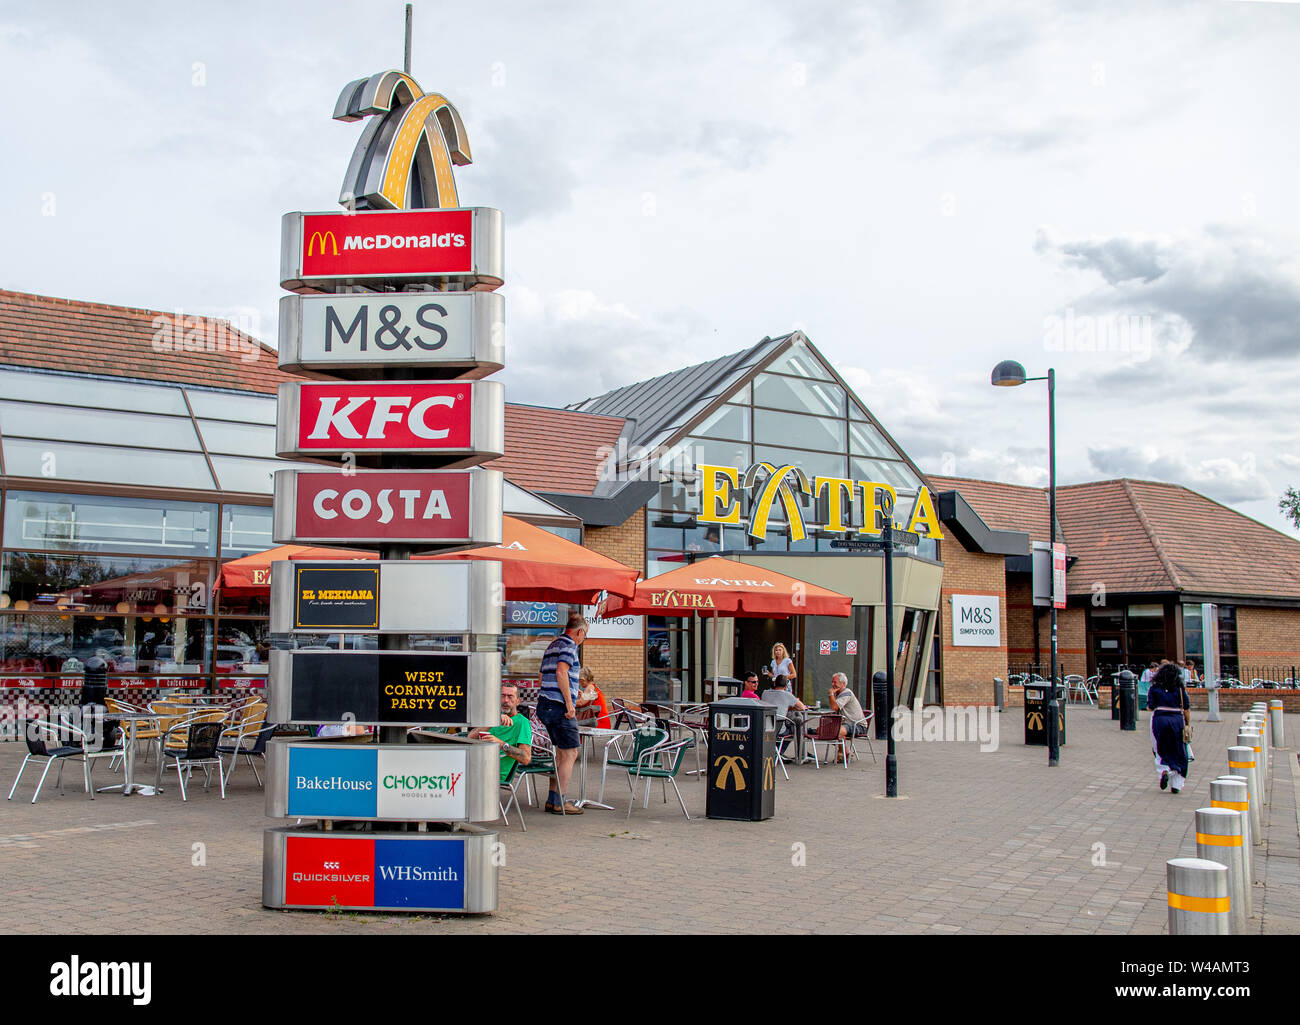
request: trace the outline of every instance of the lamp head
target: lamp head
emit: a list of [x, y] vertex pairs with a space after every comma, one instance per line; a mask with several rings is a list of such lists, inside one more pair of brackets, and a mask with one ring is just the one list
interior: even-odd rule
[[991, 373], [991, 385], [1007, 387], [1020, 385], [1026, 382], [1026, 373], [1024, 367], [1018, 362], [1011, 360], [1004, 360], [997, 364]]

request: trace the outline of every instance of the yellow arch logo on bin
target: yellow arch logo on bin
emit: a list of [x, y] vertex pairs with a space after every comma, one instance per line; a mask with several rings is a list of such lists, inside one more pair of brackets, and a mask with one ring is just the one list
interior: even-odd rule
[[742, 770], [749, 768], [747, 762], [742, 756], [720, 756], [713, 761], [714, 767], [722, 766], [715, 782], [715, 787], [724, 791], [728, 789], [727, 785], [728, 777], [734, 781], [734, 791], [741, 791], [747, 788]]
[[773, 757], [767, 757], [764, 763], [764, 773], [763, 788], [765, 791], [774, 788], [774, 778]]
[[375, 115], [362, 134], [354, 150], [342, 188], [340, 203], [353, 209], [378, 209], [453, 208], [460, 204], [451, 165], [466, 165], [472, 162], [464, 125], [456, 109], [443, 95], [425, 92], [409, 74], [391, 69], [347, 84], [339, 95], [333, 118], [349, 122]]
[[1043, 726], [1043, 716], [1041, 712], [1033, 711], [1027, 714], [1026, 725], [1032, 729], [1041, 729]]

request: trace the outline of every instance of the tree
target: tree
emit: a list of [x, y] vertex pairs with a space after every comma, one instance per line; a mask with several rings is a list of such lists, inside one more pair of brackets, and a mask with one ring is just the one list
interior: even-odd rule
[[1279, 502], [1279, 509], [1296, 527], [1300, 529], [1300, 491], [1289, 486]]

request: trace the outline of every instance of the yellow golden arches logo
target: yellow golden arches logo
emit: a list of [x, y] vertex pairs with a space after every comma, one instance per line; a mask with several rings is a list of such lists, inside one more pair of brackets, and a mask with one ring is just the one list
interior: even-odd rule
[[325, 254], [327, 244], [331, 249], [331, 255], [338, 256], [337, 240], [333, 231], [327, 231], [323, 233], [315, 230], [310, 237], [307, 252], [308, 256], [315, 255], [316, 247], [319, 242], [321, 256]]
[[451, 208], [460, 205], [451, 165], [463, 166], [472, 162], [465, 127], [455, 107], [442, 95], [424, 92], [410, 75], [392, 69], [348, 84], [340, 93], [333, 119], [350, 122], [374, 115], [356, 144], [343, 185], [339, 202], [353, 209], [384, 209]]
[[772, 757], [767, 757], [764, 763], [764, 769], [763, 790], [771, 790], [774, 786], [774, 770], [773, 763], [774, 761]]
[[[804, 495], [812, 495], [807, 476], [801, 469], [790, 464], [786, 464], [778, 468], [768, 462], [761, 462], [749, 468], [744, 477], [744, 487], [751, 490], [754, 496], [748, 533], [759, 540], [765, 539], [773, 503], [780, 497], [789, 527], [791, 541], [801, 541], [807, 536], [801, 509], [787, 478], [792, 478]], [[766, 473], [765, 478], [760, 478], [760, 473]]]
[[746, 785], [742, 770], [749, 768], [747, 762], [742, 756], [720, 756], [713, 761], [714, 767], [722, 766], [715, 782], [715, 788], [727, 790], [727, 781], [729, 777], [734, 781], [734, 790], [739, 791], [746, 789]]
[[1042, 729], [1044, 720], [1042, 713], [1037, 711], [1031, 711], [1026, 718], [1026, 725], [1032, 729]]

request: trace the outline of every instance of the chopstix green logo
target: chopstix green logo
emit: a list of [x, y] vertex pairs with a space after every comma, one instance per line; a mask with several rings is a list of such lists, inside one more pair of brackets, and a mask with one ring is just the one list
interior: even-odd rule
[[391, 774], [383, 776], [382, 785], [385, 790], [416, 791], [445, 791], [448, 796], [454, 796], [455, 787], [463, 776], [463, 773], [449, 773], [438, 775], [405, 775]]

